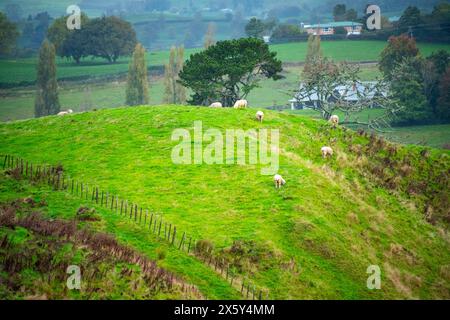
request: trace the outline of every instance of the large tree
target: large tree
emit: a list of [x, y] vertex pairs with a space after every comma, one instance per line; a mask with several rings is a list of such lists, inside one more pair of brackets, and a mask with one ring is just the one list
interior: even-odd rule
[[145, 57], [145, 49], [139, 42], [135, 47], [133, 55], [129, 65], [129, 69], [128, 73], [126, 93], [126, 104], [132, 106], [139, 105], [148, 104], [149, 100], [148, 91], [148, 82], [147, 69]]
[[120, 56], [129, 55], [132, 53], [137, 42], [136, 38], [136, 34], [130, 23], [114, 16], [103, 17], [90, 20], [81, 30], [83, 35], [87, 41], [86, 44], [89, 54], [107, 59], [111, 63], [115, 62]]
[[399, 27], [402, 28], [415, 27], [423, 23], [420, 10], [416, 7], [414, 6], [410, 6], [405, 9], [405, 10], [400, 18], [398, 22]]
[[445, 73], [444, 73], [439, 86], [440, 93], [438, 101], [437, 110], [437, 114], [441, 122], [450, 122], [450, 67], [448, 67]]
[[[52, 42], [55, 47], [57, 55], [62, 57], [73, 58], [78, 64], [82, 57], [87, 55], [88, 51], [86, 47], [85, 42], [86, 35], [84, 35], [82, 30], [76, 30], [78, 29], [70, 30], [67, 27], [67, 19], [70, 17], [67, 15], [54, 20], [52, 24], [47, 31], [47, 38]], [[86, 14], [81, 13], [81, 28], [85, 27], [89, 20]]]
[[411, 57], [415, 57], [418, 55], [419, 51], [416, 45], [416, 41], [406, 35], [400, 35], [399, 37], [391, 36], [388, 41], [388, 44], [385, 48], [381, 53], [381, 58], [379, 63], [379, 67], [382, 72], [387, 79], [391, 79], [394, 68], [405, 58]]
[[36, 83], [37, 89], [35, 100], [35, 116], [39, 117], [56, 114], [60, 111], [60, 107], [57, 88], [56, 64], [55, 59], [55, 49], [52, 43], [45, 39], [40, 49], [37, 68], [37, 79]]
[[265, 23], [261, 20], [256, 18], [251, 18], [249, 22], [247, 23], [245, 27], [245, 31], [248, 37], [261, 38], [262, 38], [266, 29]]
[[346, 5], [344, 4], [336, 4], [333, 9], [333, 15], [334, 21], [341, 21], [345, 20], [346, 10]]
[[392, 93], [399, 105], [403, 106], [403, 109], [397, 113], [397, 116], [394, 122], [398, 125], [408, 125], [423, 124], [429, 122], [433, 116], [431, 108], [428, 103], [425, 92], [424, 83], [421, 72], [423, 65], [423, 60], [418, 57], [406, 57], [394, 69], [392, 73], [391, 88]]
[[16, 24], [15, 24], [8, 20], [7, 16], [0, 11], [0, 55], [9, 54], [14, 46], [15, 46], [16, 40], [19, 35]]
[[165, 69], [164, 86], [165, 84], [164, 99], [164, 103], [171, 104], [186, 104], [186, 91], [184, 87], [179, 83], [179, 72], [183, 69], [184, 61], [184, 47], [175, 48], [177, 47], [172, 47], [170, 53], [169, 61], [167, 65], [166, 63]]
[[236, 100], [241, 99], [246, 97], [252, 89], [258, 87], [258, 83], [263, 77], [278, 80], [282, 78], [279, 73], [282, 71], [282, 62], [276, 58], [276, 52], [270, 52], [268, 45], [261, 40], [253, 38], [242, 38], [237, 40], [221, 41], [204, 51], [192, 55], [185, 65], [180, 75], [180, 82], [186, 87], [191, 88], [194, 93], [190, 102], [191, 104], [200, 105], [207, 105], [213, 101], [221, 101], [224, 106], [232, 106]]

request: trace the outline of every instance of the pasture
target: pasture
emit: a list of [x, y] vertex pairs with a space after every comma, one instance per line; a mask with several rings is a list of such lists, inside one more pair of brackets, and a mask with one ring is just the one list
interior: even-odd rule
[[[95, 59], [87, 58], [78, 65], [64, 59], [57, 58], [58, 69], [57, 71], [58, 79], [73, 80], [77, 80], [83, 77], [87, 77], [91, 78], [108, 76], [127, 73], [128, 67], [129, 57], [122, 57], [114, 64], [110, 64], [100, 59]], [[386, 44], [384, 41], [357, 41], [348, 40], [344, 41], [322, 41], [323, 54], [337, 61], [377, 61], [380, 53]], [[0, 60], [0, 68], [2, 72], [0, 75], [0, 83], [7, 85], [19, 84], [23, 82], [30, 83], [34, 83], [36, 76], [36, 58], [29, 58], [25, 59], [4, 59]], [[292, 43], [271, 45], [271, 50], [277, 52], [279, 59], [284, 62], [300, 62], [304, 61], [306, 55], [307, 45], [306, 41], [305, 42]], [[147, 52], [147, 64], [149, 67], [154, 66], [161, 66], [167, 63], [169, 55], [168, 51]], [[419, 43], [418, 46], [425, 57], [435, 51], [441, 49], [450, 51], [450, 44], [441, 44]], [[187, 49], [185, 53], [186, 58], [192, 53], [197, 52], [202, 49]]]
[[[162, 212], [165, 219], [196, 238], [210, 240], [219, 252], [242, 240], [249, 253], [243, 254], [234, 272], [247, 276], [259, 286], [269, 290], [271, 298], [284, 299], [313, 298], [346, 299], [429, 298], [445, 297], [445, 291], [434, 289], [448, 284], [438, 273], [449, 260], [447, 241], [422, 217], [423, 198], [401, 193], [393, 194], [375, 180], [366, 178], [363, 167], [378, 163], [378, 155], [368, 156], [366, 161], [357, 160], [346, 144], [348, 135], [354, 135], [353, 141], [369, 147], [368, 139], [342, 130], [326, 130], [326, 123], [306, 117], [267, 111], [264, 124], [255, 123], [253, 110], [214, 109], [182, 106], [150, 107], [122, 108], [81, 113], [61, 118], [54, 116], [0, 125], [0, 153], [18, 155], [35, 163], [62, 164], [66, 174], [153, 210]], [[274, 189], [272, 177], [260, 175], [260, 165], [176, 165], [171, 162], [171, 150], [178, 143], [170, 140], [173, 129], [180, 128], [191, 130], [195, 120], [202, 120], [204, 129], [217, 128], [222, 131], [226, 128], [280, 128], [280, 172], [288, 182], [279, 192]], [[103, 216], [107, 228], [146, 253], [153, 245], [142, 226], [123, 226], [123, 222], [105, 212]], [[188, 276], [195, 284], [205, 287], [211, 281], [199, 276], [201, 267], [180, 256], [161, 263]], [[433, 165], [420, 159], [420, 147], [399, 147], [399, 162], [407, 154], [414, 167], [409, 175], [401, 178], [401, 184], [422, 179], [418, 167]], [[373, 264], [381, 264], [387, 272], [381, 291], [368, 291], [366, 287], [366, 267]], [[323, 160], [319, 148], [334, 138], [339, 142], [333, 145], [337, 159]], [[71, 214], [64, 210], [58, 211], [70, 198], [46, 196], [55, 206], [54, 215]], [[449, 168], [442, 152], [433, 149], [430, 155], [435, 161], [442, 162], [442, 168], [430, 167], [427, 172]], [[211, 289], [211, 296], [222, 297], [231, 289], [224, 283], [216, 285], [223, 289]], [[407, 253], [413, 251], [420, 264], [407, 263]], [[409, 276], [431, 285], [419, 286], [407, 281]], [[406, 253], [392, 254], [392, 246], [402, 246]], [[398, 280], [409, 289], [403, 292], [398, 285]], [[293, 270], [285, 267], [294, 264]]]

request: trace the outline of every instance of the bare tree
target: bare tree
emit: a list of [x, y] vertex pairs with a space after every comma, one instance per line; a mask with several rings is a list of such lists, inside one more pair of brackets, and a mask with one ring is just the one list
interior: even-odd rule
[[[362, 82], [359, 75], [359, 66], [350, 64], [346, 62], [336, 63], [326, 58], [318, 56], [313, 58], [308, 69], [303, 72], [303, 80], [298, 91], [295, 95], [296, 100], [303, 103], [320, 112], [323, 118], [327, 120], [333, 113], [340, 111], [345, 115], [342, 124], [352, 124], [361, 125], [379, 131], [388, 126], [395, 115], [401, 108], [390, 95], [388, 85], [385, 81], [378, 79], [372, 82]], [[366, 121], [360, 121], [356, 115], [360, 112], [371, 108], [378, 108], [384, 111], [379, 115]]]

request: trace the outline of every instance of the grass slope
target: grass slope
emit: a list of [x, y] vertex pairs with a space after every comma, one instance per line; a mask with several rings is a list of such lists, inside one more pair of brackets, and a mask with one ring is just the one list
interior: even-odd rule
[[[151, 107], [123, 108], [78, 114], [66, 117], [49, 117], [0, 125], [0, 152], [19, 155], [36, 163], [61, 163], [70, 175], [164, 214], [166, 219], [198, 239], [207, 239], [213, 242], [218, 250], [230, 248], [236, 240], [254, 242], [250, 251], [243, 254], [251, 262], [237, 269], [254, 280], [258, 286], [268, 289], [272, 298], [384, 299], [391, 298], [449, 298], [450, 257], [448, 232], [441, 220], [431, 219], [436, 225], [426, 222], [423, 213], [426, 205], [433, 205], [437, 216], [445, 218], [445, 206], [438, 206], [448, 200], [448, 172], [450, 167], [447, 153], [430, 149], [424, 157], [420, 156], [421, 148], [396, 146], [391, 165], [386, 168], [379, 161], [388, 159], [385, 149], [373, 150], [370, 139], [339, 129], [330, 131], [325, 123], [310, 118], [267, 111], [264, 124], [255, 123], [253, 110], [213, 109], [192, 107], [163, 106]], [[260, 165], [174, 165], [171, 161], [171, 150], [177, 144], [170, 139], [173, 130], [177, 128], [192, 129], [194, 120], [202, 120], [204, 129], [255, 128], [280, 128], [280, 172], [288, 182], [282, 190], [274, 190], [271, 176], [260, 176]], [[110, 230], [130, 240], [132, 245], [150, 255], [154, 254], [149, 238], [117, 222]], [[382, 290], [371, 291], [366, 288], [366, 270], [369, 265], [379, 265], [382, 270]], [[200, 267], [194, 271], [187, 261], [180, 258], [169, 270], [200, 277], [203, 271]], [[217, 289], [217, 281], [202, 282], [203, 286], [189, 278], [191, 282], [217, 297], [226, 295], [225, 291]], [[329, 161], [321, 158], [320, 147], [331, 143], [336, 152], [335, 157]], [[356, 156], [349, 145], [367, 148], [369, 154]], [[420, 190], [427, 190], [438, 197], [429, 200]], [[61, 212], [65, 211], [66, 201], [57, 200]], [[373, 175], [380, 165], [382, 169], [378, 176]], [[399, 166], [409, 174], [396, 172]]]

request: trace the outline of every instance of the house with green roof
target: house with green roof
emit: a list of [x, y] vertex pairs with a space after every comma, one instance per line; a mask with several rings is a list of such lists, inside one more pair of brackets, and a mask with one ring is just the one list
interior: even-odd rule
[[333, 22], [320, 24], [306, 25], [304, 27], [308, 34], [319, 35], [332, 35], [336, 33], [336, 28], [344, 28], [348, 35], [360, 35], [363, 27], [363, 24], [357, 22], [349, 21], [340, 21], [338, 22]]

